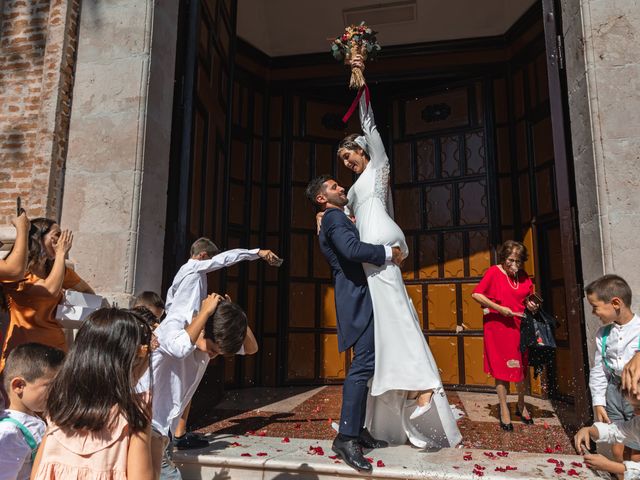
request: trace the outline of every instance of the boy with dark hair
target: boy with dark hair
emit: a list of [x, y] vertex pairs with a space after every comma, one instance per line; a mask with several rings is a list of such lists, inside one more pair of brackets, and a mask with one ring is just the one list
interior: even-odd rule
[[[265, 260], [269, 265], [278, 266], [281, 261], [271, 250], [257, 249], [250, 250], [242, 249], [233, 249], [221, 253], [213, 241], [205, 237], [201, 237], [192, 243], [190, 250], [190, 258], [179, 270], [175, 276], [166, 296], [166, 311], [190, 321], [198, 310], [208, 291], [207, 278], [208, 273], [230, 266], [242, 261], [250, 261], [260, 259]], [[172, 431], [174, 438], [174, 444], [179, 449], [201, 448], [208, 445], [207, 441], [200, 438], [196, 435], [186, 432], [187, 420], [190, 408], [190, 404], [184, 408], [181, 420], [177, 422]], [[204, 374], [205, 366], [199, 374], [200, 379]]]
[[[603, 326], [596, 332], [596, 344], [594, 365], [590, 372], [589, 382], [596, 421], [606, 423], [628, 421], [634, 416], [634, 409], [623, 397], [620, 390], [622, 372], [625, 365], [640, 348], [640, 318], [631, 311], [632, 292], [626, 281], [617, 275], [609, 274], [599, 278], [585, 287], [588, 302], [592, 305], [592, 313], [601, 319]], [[613, 457], [619, 462], [623, 461], [624, 444], [617, 443], [612, 446]], [[636, 450], [640, 450], [640, 445], [630, 442], [626, 445]]]
[[150, 291], [143, 291], [136, 296], [134, 302], [133, 308], [140, 307], [144, 307], [153, 313], [153, 315], [157, 318], [157, 322], [159, 322], [164, 318], [165, 312], [165, 304], [161, 297], [156, 292]]
[[[152, 422], [152, 427], [157, 437], [162, 436], [165, 440], [161, 442], [156, 440], [157, 447], [153, 447], [154, 464], [159, 463], [167, 437], [174, 429], [182, 413], [189, 403], [202, 378], [201, 372], [208, 364], [211, 358], [221, 355], [233, 355], [242, 349], [246, 355], [257, 353], [258, 346], [254, 336], [248, 325], [246, 316], [241, 308], [226, 298], [214, 293], [204, 299], [198, 312], [190, 322], [178, 315], [170, 314], [155, 331], [160, 346], [153, 352], [151, 360], [154, 395]], [[169, 464], [166, 458], [162, 469], [161, 478], [180, 478], [179, 472]], [[140, 385], [139, 392], [150, 389], [149, 377], [145, 376]]]
[[29, 479], [35, 455], [44, 435], [46, 426], [43, 420], [35, 414], [45, 411], [49, 384], [53, 379], [64, 359], [64, 352], [52, 347], [36, 343], [28, 343], [16, 347], [7, 358], [3, 375], [4, 386], [9, 398], [8, 408], [0, 412], [0, 475], [0, 479]]

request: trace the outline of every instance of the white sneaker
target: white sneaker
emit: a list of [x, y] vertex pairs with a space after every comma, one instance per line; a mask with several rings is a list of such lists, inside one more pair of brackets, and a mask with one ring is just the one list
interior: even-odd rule
[[421, 416], [428, 412], [432, 406], [433, 402], [433, 398], [432, 397], [428, 404], [421, 406], [417, 405], [415, 409], [412, 413], [409, 418], [412, 420]]

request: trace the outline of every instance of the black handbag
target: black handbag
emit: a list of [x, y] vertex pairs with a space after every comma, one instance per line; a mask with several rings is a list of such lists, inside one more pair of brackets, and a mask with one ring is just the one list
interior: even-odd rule
[[528, 365], [534, 368], [534, 379], [543, 371], [545, 365], [549, 365], [553, 362], [557, 345], [554, 336], [553, 329], [557, 327], [557, 321], [553, 316], [541, 309], [534, 315], [529, 310], [525, 310], [521, 325], [520, 349], [523, 354], [528, 352]]

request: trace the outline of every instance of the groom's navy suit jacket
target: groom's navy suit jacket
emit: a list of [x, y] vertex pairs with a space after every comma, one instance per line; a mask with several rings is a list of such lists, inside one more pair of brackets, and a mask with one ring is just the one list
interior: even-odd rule
[[368, 288], [366, 276], [362, 266], [363, 262], [380, 266], [384, 264], [386, 259], [385, 248], [381, 245], [372, 245], [360, 241], [358, 232], [352, 221], [346, 216], [342, 210], [335, 208], [328, 208], [322, 219], [319, 240], [321, 251], [327, 259], [331, 267], [335, 283], [335, 299], [338, 329], [338, 344], [340, 353], [354, 344], [372, 319], [372, 303]]

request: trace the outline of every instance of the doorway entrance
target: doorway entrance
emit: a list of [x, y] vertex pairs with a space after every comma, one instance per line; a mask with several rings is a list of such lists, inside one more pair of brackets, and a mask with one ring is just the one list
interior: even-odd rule
[[[588, 415], [584, 370], [585, 340], [577, 293], [579, 281], [575, 251], [577, 239], [567, 236], [566, 210], [573, 208], [566, 144], [559, 151], [556, 131], [566, 128], [553, 106], [563, 103], [560, 90], [550, 92], [549, 45], [545, 45], [543, 4], [537, 2], [503, 34], [489, 37], [386, 47], [379, 61], [368, 66], [367, 75], [377, 119], [392, 165], [396, 219], [405, 232], [412, 253], [404, 267], [404, 278], [445, 383], [452, 390], [491, 391], [493, 382], [482, 370], [482, 314], [469, 295], [486, 270], [496, 260], [495, 249], [506, 239], [522, 240], [532, 253], [526, 269], [545, 298], [545, 307], [559, 319], [557, 361], [550, 380], [551, 394], [576, 402], [576, 408]], [[316, 174], [331, 173], [346, 187], [355, 180], [335, 159], [336, 145], [345, 134], [359, 130], [356, 117], [346, 126], [340, 120], [353, 95], [346, 88], [347, 72], [326, 53], [271, 57], [238, 37], [238, 4], [231, 0], [203, 0], [182, 8], [184, 62], [179, 61], [171, 175], [181, 181], [172, 189], [168, 225], [178, 225], [167, 237], [165, 263], [165, 283], [184, 260], [189, 243], [201, 235], [210, 236], [223, 248], [260, 247], [273, 249], [287, 260], [278, 271], [257, 263], [242, 264], [211, 276], [209, 289], [229, 292], [245, 309], [262, 348], [255, 358], [219, 360], [210, 371], [209, 388], [253, 386], [320, 385], [341, 382], [349, 366], [349, 353], [338, 354], [331, 275], [317, 245], [314, 210], [302, 194], [307, 183]], [[537, 379], [531, 383], [532, 394], [546, 395]]]

